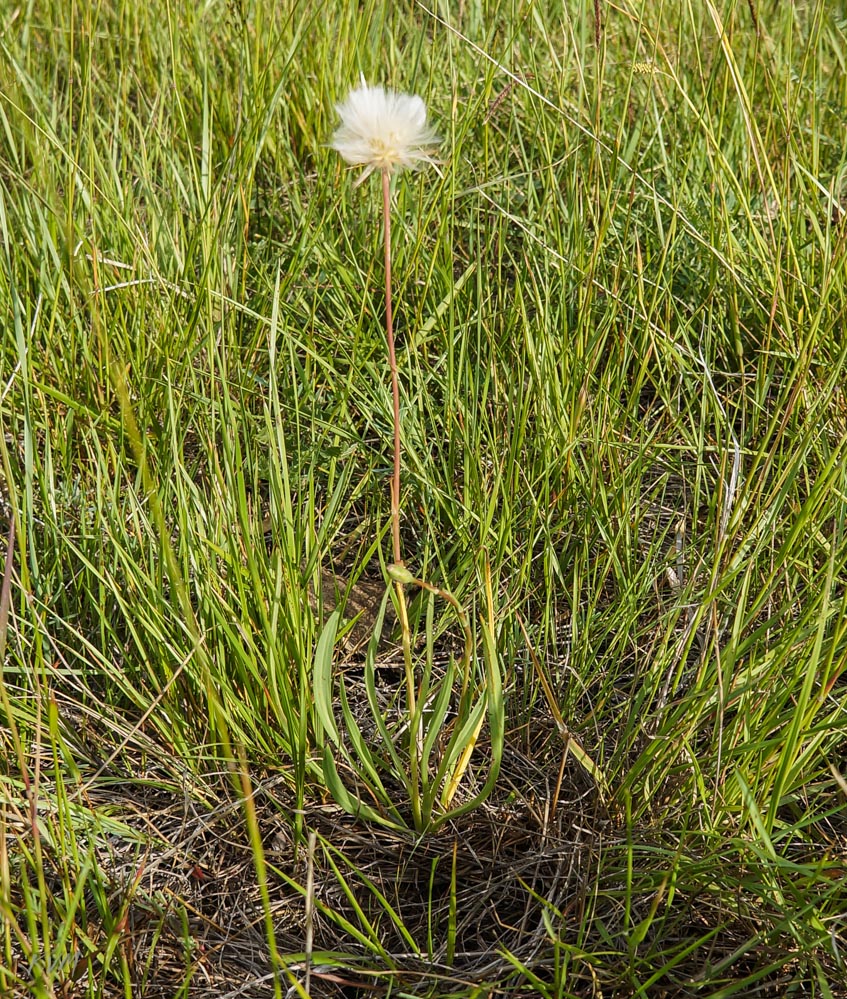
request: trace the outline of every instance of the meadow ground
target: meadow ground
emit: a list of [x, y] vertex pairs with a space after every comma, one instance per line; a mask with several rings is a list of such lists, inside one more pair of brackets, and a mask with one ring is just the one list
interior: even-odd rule
[[[843, 387], [847, 357], [847, 19], [842, 3], [479, 0], [394, 2], [51, 0], [0, 4], [0, 449], [6, 572], [0, 602], [0, 994], [18, 997], [500, 996], [766, 997], [847, 995], [847, 406]], [[379, 179], [360, 185], [329, 145], [340, 102], [360, 77], [424, 96], [441, 137], [440, 167], [394, 180], [394, 296], [402, 401], [402, 542], [406, 565], [468, 612], [467, 703], [458, 693], [464, 637], [456, 606], [411, 585], [414, 674], [425, 693], [412, 725], [397, 634], [369, 643], [388, 579], [392, 409], [383, 324]], [[335, 644], [329, 640], [344, 598], [363, 615]], [[428, 828], [411, 805], [423, 787], [433, 808]]]

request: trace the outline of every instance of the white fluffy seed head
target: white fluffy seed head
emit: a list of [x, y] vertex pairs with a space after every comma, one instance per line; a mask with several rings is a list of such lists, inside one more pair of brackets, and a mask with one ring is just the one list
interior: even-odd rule
[[333, 135], [331, 145], [350, 165], [366, 167], [357, 184], [361, 182], [374, 171], [393, 173], [406, 168], [417, 169], [426, 163], [434, 163], [433, 155], [440, 140], [428, 123], [425, 104], [419, 96], [386, 91], [382, 86], [370, 86], [363, 81], [361, 86], [351, 91], [346, 100], [336, 107], [342, 122]]

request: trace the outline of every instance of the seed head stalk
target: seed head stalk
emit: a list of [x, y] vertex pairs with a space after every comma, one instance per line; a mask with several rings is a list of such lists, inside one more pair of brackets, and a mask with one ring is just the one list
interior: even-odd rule
[[[400, 482], [401, 452], [399, 380], [393, 329], [391, 250], [391, 232], [390, 171], [383, 168], [382, 175], [384, 229], [385, 289], [385, 321], [392, 389], [393, 407], [393, 474], [391, 484], [391, 509], [393, 560], [398, 567], [403, 565], [400, 537]], [[416, 827], [420, 828], [421, 821], [418, 776], [418, 757], [421, 746], [420, 720], [416, 718], [416, 687], [411, 655], [411, 640], [404, 584], [397, 579], [395, 583], [401, 628], [404, 665], [407, 693], [407, 708], [410, 721], [410, 773], [411, 803]]]
[[400, 504], [400, 477], [401, 457], [399, 381], [394, 340], [391, 277], [391, 233], [390, 210], [390, 173], [386, 170], [382, 170], [382, 179], [384, 220], [385, 295], [385, 320], [392, 388], [394, 433], [394, 452], [393, 475], [391, 487], [391, 513], [394, 563], [402, 565], [399, 516]]

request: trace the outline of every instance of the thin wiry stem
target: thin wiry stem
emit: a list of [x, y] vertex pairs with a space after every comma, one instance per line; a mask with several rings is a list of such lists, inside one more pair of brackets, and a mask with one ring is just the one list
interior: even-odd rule
[[[391, 491], [391, 513], [394, 563], [399, 566], [403, 565], [400, 541], [400, 475], [401, 453], [399, 381], [394, 340], [391, 283], [390, 177], [388, 169], [382, 171], [384, 221], [385, 289], [385, 319], [392, 387], [394, 436], [394, 455]], [[415, 825], [419, 830], [422, 826], [418, 766], [419, 754], [422, 744], [420, 729], [421, 720], [416, 718], [416, 691], [414, 671], [411, 658], [411, 641], [404, 585], [397, 580], [396, 588], [401, 629], [407, 692], [407, 708], [412, 727], [410, 738], [410, 778], [411, 804]]]
[[383, 191], [385, 275], [385, 319], [392, 387], [394, 432], [394, 461], [391, 491], [391, 507], [393, 550], [393, 557], [396, 564], [402, 564], [399, 517], [400, 507], [400, 463], [401, 459], [399, 383], [394, 340], [391, 283], [391, 236], [390, 213], [390, 174], [385, 169], [382, 173]]

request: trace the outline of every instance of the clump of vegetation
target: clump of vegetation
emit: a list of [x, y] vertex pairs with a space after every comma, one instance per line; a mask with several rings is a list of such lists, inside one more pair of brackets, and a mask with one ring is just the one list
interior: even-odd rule
[[[829, 5], [584, 5], [574, 12], [498, 0], [436, 11], [402, 5], [168, 4], [53, 2], [10, 10], [0, 42], [0, 302], [7, 321], [0, 351], [1, 483], [7, 542], [0, 606], [0, 740], [0, 993], [17, 996], [332, 995], [381, 992], [462, 997], [507, 990], [542, 996], [767, 996], [843, 994], [847, 765], [844, 335], [847, 184], [846, 28]], [[361, 74], [388, 87], [424, 95], [444, 138], [439, 177], [396, 184], [392, 199], [397, 397], [386, 374], [383, 208], [347, 182], [331, 143], [337, 98]], [[394, 578], [401, 641], [379, 640]], [[403, 503], [394, 489], [398, 438], [403, 440]], [[490, 708], [492, 684], [502, 683], [503, 726]]]

